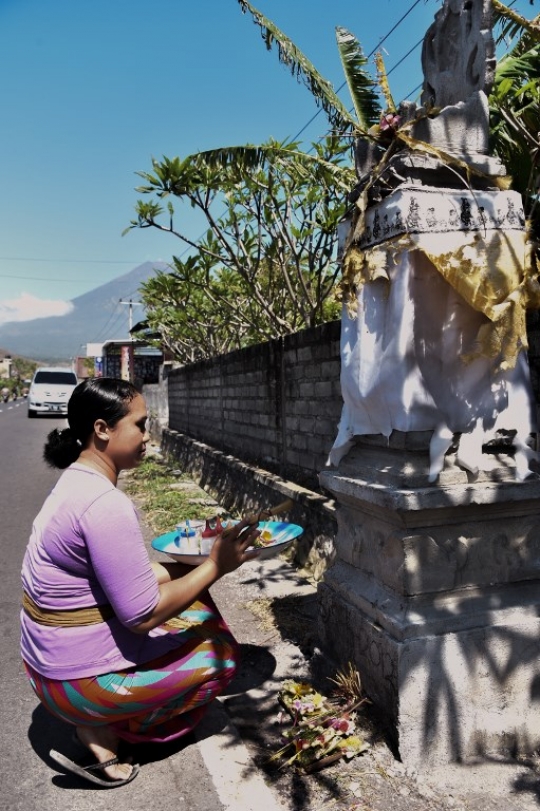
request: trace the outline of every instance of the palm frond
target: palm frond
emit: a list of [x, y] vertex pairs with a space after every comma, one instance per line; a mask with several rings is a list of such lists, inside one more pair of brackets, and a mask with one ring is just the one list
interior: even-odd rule
[[187, 158], [191, 162], [200, 165], [205, 165], [211, 168], [219, 167], [223, 168], [234, 167], [242, 167], [242, 169], [254, 169], [263, 165], [268, 158], [269, 153], [273, 147], [260, 146], [249, 144], [244, 145], [238, 145], [221, 147], [192, 154]]
[[498, 0], [492, 0], [492, 3], [495, 25], [499, 24], [501, 27], [501, 32], [497, 39], [497, 44], [510, 39], [522, 38], [525, 34], [535, 41], [540, 41], [540, 14], [532, 20], [529, 20]]
[[490, 136], [491, 148], [503, 162], [512, 178], [512, 185], [523, 197], [526, 216], [533, 221], [531, 228], [535, 234], [540, 234], [540, 219], [536, 213], [536, 204], [540, 171], [538, 156], [540, 148], [540, 43], [533, 41], [528, 33], [524, 32], [511, 50], [498, 61], [495, 72], [493, 85], [489, 100], [491, 129]]
[[303, 82], [313, 95], [317, 104], [321, 106], [333, 127], [340, 130], [348, 130], [356, 128], [356, 122], [336, 94], [330, 82], [322, 77], [311, 62], [293, 42], [271, 21], [260, 12], [247, 0], [238, 0], [243, 12], [249, 11], [255, 23], [260, 27], [263, 40], [268, 50], [272, 49], [273, 44], [277, 45], [279, 61], [286, 66], [297, 79]]
[[341, 61], [359, 125], [365, 131], [379, 120], [381, 115], [381, 107], [378, 94], [376, 90], [376, 83], [366, 70], [367, 61], [360, 44], [354, 35], [343, 27], [336, 27], [336, 38]]
[[396, 112], [396, 106], [391, 93], [386, 69], [382, 53], [380, 51], [376, 53], [375, 59], [377, 70], [377, 76], [380, 87], [386, 102], [387, 111]]
[[538, 82], [538, 78], [533, 71], [537, 66], [540, 53], [540, 44], [538, 44], [524, 51], [511, 52], [505, 55], [498, 61], [495, 73], [494, 82], [496, 86], [506, 78], [510, 78], [514, 80], [520, 77], [528, 79], [533, 76], [532, 82]]

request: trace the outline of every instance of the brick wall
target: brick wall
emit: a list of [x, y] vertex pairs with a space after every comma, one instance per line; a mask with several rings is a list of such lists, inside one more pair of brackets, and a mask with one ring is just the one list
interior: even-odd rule
[[334, 442], [341, 413], [340, 368], [340, 321], [334, 321], [299, 333], [178, 369], [173, 370], [169, 377], [169, 427], [215, 448], [307, 486], [317, 486], [317, 474], [324, 468], [329, 450]]

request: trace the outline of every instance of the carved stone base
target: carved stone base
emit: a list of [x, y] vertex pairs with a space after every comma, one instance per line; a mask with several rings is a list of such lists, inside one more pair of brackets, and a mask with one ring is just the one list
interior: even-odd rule
[[320, 588], [320, 634], [323, 647], [336, 662], [354, 662], [371, 699], [385, 712], [393, 728], [402, 761], [417, 769], [509, 749], [530, 753], [540, 744], [540, 479], [535, 475], [523, 482], [513, 481], [511, 457], [469, 482], [465, 473], [448, 465], [438, 485], [427, 484], [427, 452], [421, 434], [410, 438], [402, 433], [385, 446], [367, 437], [346, 457], [338, 471], [323, 471], [320, 482], [337, 498], [336, 562], [327, 572]]

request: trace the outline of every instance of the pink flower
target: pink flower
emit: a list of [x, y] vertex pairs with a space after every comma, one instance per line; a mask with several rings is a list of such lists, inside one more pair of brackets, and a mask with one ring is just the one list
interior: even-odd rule
[[398, 127], [401, 120], [400, 116], [394, 113], [386, 113], [381, 119], [379, 126], [381, 131], [397, 130]]
[[330, 726], [335, 730], [342, 734], [348, 735], [354, 733], [355, 726], [353, 722], [345, 718], [335, 718], [331, 720]]

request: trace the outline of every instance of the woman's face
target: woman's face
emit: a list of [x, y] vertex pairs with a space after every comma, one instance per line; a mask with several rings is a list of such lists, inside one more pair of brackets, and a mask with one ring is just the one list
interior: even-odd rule
[[117, 470], [130, 469], [138, 466], [144, 457], [146, 445], [150, 438], [146, 428], [148, 415], [144, 398], [140, 395], [136, 395], [129, 405], [127, 414], [117, 422], [115, 426], [106, 428], [109, 438], [106, 452], [113, 462]]

